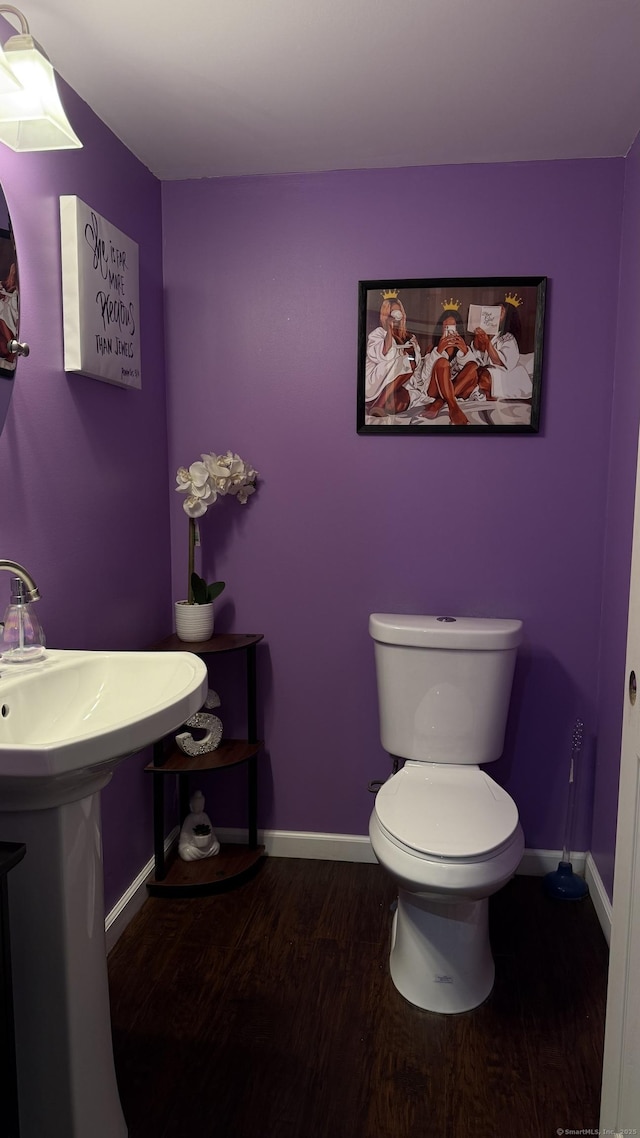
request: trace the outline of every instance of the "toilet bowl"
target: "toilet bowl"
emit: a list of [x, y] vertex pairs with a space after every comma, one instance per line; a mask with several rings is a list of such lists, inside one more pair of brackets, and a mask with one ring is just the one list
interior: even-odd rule
[[511, 879], [523, 855], [524, 840], [514, 802], [499, 786], [477, 767], [453, 767], [409, 762], [380, 789], [370, 821], [370, 840], [379, 863], [397, 880], [399, 892], [393, 927], [390, 969], [394, 985], [407, 1000], [421, 1008], [448, 1014], [469, 1010], [483, 1002], [493, 989], [494, 967], [488, 936], [488, 898]]
[[446, 1014], [468, 1011], [482, 1003], [493, 989], [495, 970], [489, 942], [488, 899], [514, 875], [523, 854], [524, 840], [516, 805], [509, 795], [478, 765], [500, 757], [521, 622], [467, 618], [372, 615], [369, 629], [375, 641], [382, 743], [406, 762], [379, 790], [370, 822], [370, 840], [377, 859], [398, 883], [398, 901], [393, 921], [390, 966], [392, 982], [404, 997], [419, 1008]]

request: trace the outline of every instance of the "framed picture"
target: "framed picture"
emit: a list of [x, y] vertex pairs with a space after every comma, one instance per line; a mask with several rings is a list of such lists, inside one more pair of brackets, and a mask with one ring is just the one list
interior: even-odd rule
[[64, 371], [81, 374], [129, 389], [141, 389], [138, 244], [76, 196], [63, 195], [60, 200], [64, 355]]
[[362, 281], [359, 285], [358, 391], [357, 426], [359, 434], [475, 434], [536, 433], [539, 429], [546, 276]]

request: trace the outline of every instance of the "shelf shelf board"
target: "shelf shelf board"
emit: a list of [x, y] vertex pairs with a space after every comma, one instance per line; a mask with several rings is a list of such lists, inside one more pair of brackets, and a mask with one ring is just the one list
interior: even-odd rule
[[199, 655], [203, 655], [234, 651], [244, 649], [260, 642], [265, 634], [240, 634], [224, 633], [214, 635], [206, 641], [188, 642], [179, 639], [175, 633], [171, 635], [152, 647], [150, 651], [186, 651]]
[[242, 878], [247, 877], [256, 870], [265, 853], [265, 847], [261, 845], [254, 848], [243, 844], [222, 844], [219, 853], [213, 857], [191, 862], [186, 862], [176, 855], [167, 868], [166, 876], [160, 880], [153, 878], [147, 882], [147, 888], [151, 896], [199, 896], [220, 892], [238, 884]]
[[196, 756], [187, 756], [176, 746], [172, 747], [168, 754], [165, 762], [161, 765], [156, 765], [152, 762], [145, 767], [145, 771], [155, 774], [177, 774], [195, 771], [213, 770], [232, 766], [243, 763], [252, 758], [260, 752], [262, 741], [250, 742], [243, 740], [223, 739], [216, 750]]

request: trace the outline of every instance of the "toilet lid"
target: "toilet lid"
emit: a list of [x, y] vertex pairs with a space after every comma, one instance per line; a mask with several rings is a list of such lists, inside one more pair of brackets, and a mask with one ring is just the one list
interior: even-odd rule
[[436, 765], [427, 763], [408, 763], [381, 787], [376, 797], [375, 811], [382, 826], [400, 843], [420, 853], [437, 858], [470, 858], [485, 855], [503, 844], [512, 836], [518, 824], [518, 813], [515, 803], [505, 791], [478, 767]]

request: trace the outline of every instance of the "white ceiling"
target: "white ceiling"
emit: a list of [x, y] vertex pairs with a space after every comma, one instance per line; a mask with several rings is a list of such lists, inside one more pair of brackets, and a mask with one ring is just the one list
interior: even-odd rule
[[640, 126], [640, 0], [347, 0], [58, 0], [17, 0], [36, 36], [60, 73], [125, 144], [161, 179], [436, 164], [620, 156], [626, 154]]

